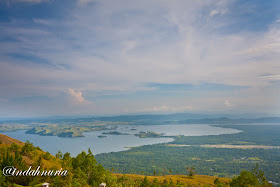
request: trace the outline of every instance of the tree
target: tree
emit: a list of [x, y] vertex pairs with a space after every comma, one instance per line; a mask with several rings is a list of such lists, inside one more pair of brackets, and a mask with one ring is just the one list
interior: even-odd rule
[[227, 185], [222, 182], [221, 182], [219, 178], [216, 178], [214, 181], [215, 187], [224, 187], [229, 186]]
[[154, 178], [153, 182], [151, 186], [152, 187], [160, 187], [160, 185], [157, 179], [158, 178]]
[[188, 168], [190, 167], [186, 167], [187, 171], [189, 172], [188, 176], [190, 177], [188, 178], [193, 178], [195, 175], [195, 168], [193, 167]]
[[20, 168], [24, 169], [24, 165], [26, 164], [24, 164], [22, 156], [20, 155], [18, 150], [15, 151], [14, 162], [14, 166]]
[[55, 156], [57, 157], [55, 158], [62, 159], [63, 155], [61, 151], [59, 149]]
[[46, 160], [50, 160], [51, 158], [51, 154], [48, 152], [47, 152], [41, 156]]
[[66, 152], [63, 156], [62, 162], [62, 166], [63, 168], [68, 170], [71, 169], [72, 165], [72, 159], [69, 152]]
[[4, 176], [1, 171], [0, 174], [0, 186], [2, 187], [6, 187], [7, 186], [5, 177]]
[[10, 152], [7, 148], [6, 151], [2, 158], [2, 160], [1, 169], [7, 166], [14, 166], [14, 159], [12, 155], [10, 155]]
[[87, 185], [87, 181], [88, 177], [83, 172], [80, 168], [76, 168], [78, 169], [74, 170], [73, 184], [74, 182], [75, 186], [80, 186], [78, 185], [82, 186], [86, 186]]
[[42, 158], [40, 155], [36, 163], [36, 166], [40, 166], [42, 168], [43, 167], [43, 163]]
[[257, 163], [255, 167], [251, 172], [256, 176], [258, 180], [260, 185], [263, 186], [270, 186], [270, 185], [267, 180], [263, 171], [259, 169], [259, 164]]
[[20, 148], [21, 147], [13, 142], [10, 147], [10, 150], [16, 152], [17, 150], [18, 152]]
[[243, 170], [238, 177], [234, 177], [232, 180], [230, 184], [231, 187], [248, 187], [252, 186], [257, 187], [268, 187], [273, 185], [271, 184], [269, 184], [265, 176], [264, 177], [264, 172], [259, 169], [258, 164], [257, 164], [255, 168], [251, 171], [247, 171]]
[[24, 145], [21, 150], [21, 154], [26, 154], [24, 155], [28, 154], [35, 149], [33, 145], [33, 143], [31, 143], [31, 142], [27, 140], [25, 144]]
[[147, 176], [145, 176], [145, 177], [141, 184], [140, 183], [140, 187], [146, 187], [150, 186], [150, 184], [147, 178]]
[[243, 170], [238, 177], [232, 179], [231, 183], [230, 184], [231, 187], [242, 187], [255, 186], [257, 187], [259, 183], [257, 178], [254, 174], [249, 171], [247, 171]]

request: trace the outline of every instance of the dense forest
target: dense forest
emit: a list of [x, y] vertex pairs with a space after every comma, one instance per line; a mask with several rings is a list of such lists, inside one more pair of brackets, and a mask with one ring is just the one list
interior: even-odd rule
[[[250, 170], [258, 163], [260, 167], [265, 173], [267, 178], [274, 182], [280, 183], [279, 171], [280, 165], [280, 148], [270, 149], [246, 149], [224, 148], [215, 148], [201, 147], [200, 145], [220, 144], [235, 145], [255, 145], [278, 146], [280, 145], [280, 126], [272, 125], [224, 125], [220, 127], [229, 128], [227, 127], [238, 129], [243, 131], [242, 133], [210, 136], [182, 136], [176, 137], [172, 144], [166, 144], [150, 145], [133, 148], [127, 151], [103, 154], [96, 155], [97, 161], [101, 163], [105, 168], [109, 169], [113, 167], [117, 172], [126, 173], [133, 173], [138, 174], [145, 173], [149, 175], [155, 172], [161, 175], [169, 174], [171, 170], [171, 174], [187, 174], [186, 168], [191, 166], [196, 168], [197, 173], [204, 175], [209, 175], [223, 177], [232, 177], [239, 174], [243, 170]], [[186, 145], [193, 145], [191, 146], [184, 146]]]

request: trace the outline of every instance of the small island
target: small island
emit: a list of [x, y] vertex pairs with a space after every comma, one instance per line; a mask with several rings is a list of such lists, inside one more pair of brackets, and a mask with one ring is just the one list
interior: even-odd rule
[[101, 134], [105, 134], [116, 135], [131, 135], [126, 133], [121, 133], [117, 131], [111, 131], [109, 132], [104, 132]]
[[92, 131], [92, 129], [88, 127], [80, 127], [66, 126], [50, 125], [46, 125], [44, 126], [38, 126], [30, 129], [25, 132], [27, 134], [38, 134], [42, 136], [54, 136], [72, 138], [79, 137], [83, 137], [85, 136], [81, 133], [83, 132], [87, 132]]
[[[98, 131], [102, 131], [116, 130], [118, 127], [118, 125], [126, 125], [130, 123], [124, 122], [117, 122], [103, 121], [83, 122], [83, 121], [76, 123], [62, 121], [63, 122], [57, 123], [49, 123], [45, 122], [37, 123], [33, 123], [29, 125], [20, 125], [16, 126], [16, 125], [11, 126], [3, 125], [0, 124], [0, 131], [2, 129], [6, 131], [21, 129], [27, 129], [26, 134], [38, 134], [41, 136], [54, 136], [72, 138], [80, 137], [84, 137], [83, 132]], [[114, 135], [114, 131], [113, 132]]]
[[98, 138], [106, 138], [108, 136], [103, 135], [99, 135]]
[[97, 127], [91, 130], [96, 131], [110, 130], [115, 130], [119, 127], [118, 126], [108, 127], [104, 126], [100, 126], [102, 127]]
[[157, 132], [146, 131], [142, 131], [137, 134], [134, 134], [134, 135], [139, 137], [140, 138], [158, 138], [163, 136], [163, 134], [155, 133]]

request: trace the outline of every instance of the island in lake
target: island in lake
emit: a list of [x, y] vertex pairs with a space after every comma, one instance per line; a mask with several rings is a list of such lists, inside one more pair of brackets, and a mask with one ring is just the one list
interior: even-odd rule
[[140, 138], [157, 138], [162, 137], [165, 135], [161, 133], [161, 134], [155, 132], [149, 131], [141, 131], [137, 134], [134, 135], [137, 136]]
[[26, 134], [38, 134], [42, 136], [49, 136], [68, 137], [72, 137], [70, 138], [79, 137], [83, 137], [85, 136], [81, 133], [84, 132], [88, 132], [93, 130], [89, 127], [83, 127], [67, 126], [51, 125], [47, 125], [45, 126], [41, 126], [35, 127], [26, 131]]
[[17, 129], [13, 128], [9, 128], [12, 129], [18, 130], [20, 126], [20, 129], [27, 129], [26, 134], [38, 134], [42, 136], [51, 136], [66, 137], [71, 138], [80, 137], [84, 137], [83, 132], [98, 131], [116, 130], [119, 127], [116, 125], [126, 125], [130, 123], [123, 122], [119, 122], [99, 121], [94, 121], [92, 122], [81, 122], [73, 124], [64, 122], [60, 124], [56, 123], [39, 123], [35, 125], [33, 124], [32, 123], [33, 127], [25, 125], [26, 126], [20, 125]]
[[98, 131], [111, 130], [115, 130], [119, 127], [115, 126], [111, 127], [104, 126], [100, 126], [102, 127], [97, 127], [92, 130], [94, 131]]
[[119, 131], [111, 131], [109, 132], [104, 132], [101, 134], [105, 134], [116, 135], [130, 135], [130, 134], [118, 132]]

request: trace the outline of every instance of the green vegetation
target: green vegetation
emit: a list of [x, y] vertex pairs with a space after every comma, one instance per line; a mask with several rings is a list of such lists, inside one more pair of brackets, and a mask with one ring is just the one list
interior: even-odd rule
[[195, 168], [193, 167], [186, 167], [187, 171], [189, 172], [188, 176], [191, 178], [194, 178], [195, 174]]
[[280, 126], [274, 125], [223, 125], [224, 128], [228, 127], [243, 130], [244, 132], [236, 134], [231, 134], [211, 136], [185, 136], [175, 137], [174, 144], [187, 145], [194, 145], [192, 146], [181, 146], [175, 147], [168, 144], [149, 145], [140, 147], [133, 148], [127, 151], [113, 153], [109, 153], [96, 155], [96, 158], [104, 167], [109, 169], [114, 167], [116, 172], [125, 173], [130, 173], [141, 174], [143, 170], [147, 175], [152, 175], [154, 171], [159, 175], [164, 175], [168, 174], [168, 169], [172, 170], [174, 174], [182, 174], [189, 175], [185, 168], [188, 167], [195, 167], [198, 174], [225, 177], [232, 177], [239, 174], [243, 170], [251, 170], [258, 162], [260, 167], [265, 173], [268, 179], [275, 182], [280, 183], [280, 177], [279, 173], [280, 163], [280, 149], [241, 149], [219, 148], [209, 148], [196, 146], [196, 145], [213, 144], [245, 144], [279, 146], [280, 142]]
[[[0, 170], [1, 168], [0, 177], [0, 186], [3, 187], [10, 186], [14, 186], [11, 184], [17, 184], [27, 186], [25, 185], [39, 184], [39, 183], [50, 179], [47, 177], [37, 177], [11, 176], [7, 177], [2, 175], [2, 169], [6, 166], [13, 166], [22, 170], [27, 170], [30, 165], [34, 168], [38, 166], [47, 169], [57, 169], [61, 166], [58, 160], [54, 157], [48, 153], [46, 153], [37, 148], [33, 146], [33, 144], [28, 141], [24, 144], [24, 143], [19, 144], [13, 143], [19, 141], [15, 141], [10, 144], [1, 144], [0, 149]], [[48, 156], [47, 161], [44, 157], [45, 155]]]
[[119, 127], [115, 126], [111, 127], [104, 126], [100, 126], [102, 127], [97, 127], [92, 129], [93, 131], [97, 131], [110, 130], [115, 130]]
[[29, 125], [19, 124], [0, 124], [0, 132], [7, 132], [11, 131], [20, 130], [29, 129], [30, 127]]
[[[80, 137], [84, 137], [83, 132], [96, 131], [110, 130], [114, 130], [118, 128], [116, 127], [118, 126], [108, 127], [108, 124], [113, 124], [110, 122], [103, 122], [95, 121], [92, 123], [80, 123], [68, 125], [63, 123], [64, 124], [46, 124], [38, 126], [36, 126], [26, 131], [27, 134], [38, 134], [42, 136], [51, 136], [66, 137], [71, 138]], [[116, 123], [119, 124], [123, 124], [121, 123]]]
[[88, 127], [77, 127], [69, 126], [51, 125], [45, 125], [47, 126], [43, 126], [35, 127], [25, 132], [28, 134], [38, 134], [44, 136], [51, 136], [68, 137], [83, 137], [82, 132], [85, 132], [92, 131], [92, 129]]
[[154, 132], [148, 131], [144, 132], [142, 131], [137, 134], [134, 135], [137, 136], [141, 138], [156, 138], [164, 136], [160, 134]]
[[258, 163], [255, 168], [251, 171], [245, 171], [244, 169], [238, 177], [234, 177], [230, 183], [230, 187], [244, 187], [248, 186], [261, 187], [268, 187], [273, 185], [271, 184], [269, 184], [265, 176], [263, 171], [259, 170], [258, 165]]
[[131, 135], [126, 133], [121, 133], [117, 131], [111, 131], [109, 132], [104, 132], [101, 134], [105, 134], [116, 135]]
[[171, 143], [174, 144], [199, 145], [211, 144], [213, 145], [217, 144], [240, 145], [257, 145], [276, 146], [280, 146], [280, 125], [214, 125], [216, 126], [226, 128], [232, 128], [240, 130], [244, 131], [243, 132], [234, 134], [214, 135], [204, 136], [182, 136], [174, 137], [175, 139], [176, 140]]
[[[259, 163], [261, 168], [265, 171], [267, 178], [275, 182], [280, 182], [278, 174], [280, 166], [280, 149], [274, 149], [267, 150], [263, 149], [233, 149], [211, 148], [205, 148], [192, 146], [190, 147], [170, 147], [172, 146], [162, 145], [152, 145], [133, 148], [127, 151], [121, 152], [102, 154], [96, 155], [96, 159], [107, 169], [114, 167], [115, 171], [121, 173], [129, 173], [140, 174], [144, 172], [148, 175], [152, 175], [155, 170], [158, 175], [164, 175], [168, 174], [168, 169], [172, 170], [174, 174], [182, 174], [187, 175], [189, 174], [185, 167], [192, 167], [196, 168], [196, 172], [199, 174], [223, 177], [232, 177], [240, 173], [244, 169], [249, 170], [253, 168], [257, 162]], [[251, 156], [258, 157], [261, 161], [257, 161], [249, 159]]]
[[256, 118], [249, 118], [231, 119], [226, 117], [223, 117], [219, 118], [215, 118], [193, 119], [189, 119], [185, 120], [177, 121], [178, 124], [237, 124], [262, 123], [278, 123], [280, 122], [280, 118], [278, 117], [274, 117]]

